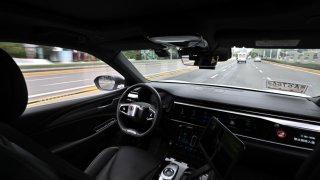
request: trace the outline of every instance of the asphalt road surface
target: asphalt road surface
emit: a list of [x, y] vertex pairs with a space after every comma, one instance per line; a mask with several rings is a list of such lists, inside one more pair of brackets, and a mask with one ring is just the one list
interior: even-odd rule
[[272, 80], [276, 81], [285, 82], [295, 83], [309, 85], [306, 91], [306, 95], [313, 96], [320, 96], [320, 74], [313, 73], [304, 71], [281, 66], [262, 61], [263, 62], [253, 62], [253, 60], [248, 60], [247, 63], [242, 63], [238, 64], [236, 60], [231, 60], [222, 63], [217, 66], [215, 70], [196, 70], [167, 78], [166, 79], [192, 82], [224, 85], [251, 88], [262, 90], [266, 90], [266, 80]]
[[[168, 76], [160, 76], [154, 80], [175, 80], [192, 82], [225, 85], [243, 87], [266, 90], [266, 80], [271, 80], [296, 83], [309, 85], [306, 94], [312, 96], [320, 95], [320, 87], [319, 80], [320, 74], [317, 74], [300, 70], [293, 69], [272, 64], [264, 62], [254, 62], [250, 60], [245, 63], [239, 64], [234, 60], [231, 60], [219, 63], [216, 68], [216, 70], [193, 70]], [[25, 76], [29, 93], [29, 101], [35, 100], [65, 93], [77, 91], [94, 85], [93, 81], [96, 76], [110, 74], [119, 74], [110, 67], [95, 67], [95, 68], [68, 70], [52, 72], [25, 73]], [[150, 75], [162, 72], [172, 71], [178, 69], [185, 68], [181, 63], [174, 62], [170, 63], [140, 64], [136, 66], [143, 75]]]

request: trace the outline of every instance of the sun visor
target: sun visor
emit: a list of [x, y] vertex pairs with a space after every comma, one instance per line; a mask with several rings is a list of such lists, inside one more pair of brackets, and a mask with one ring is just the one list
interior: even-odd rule
[[319, 48], [320, 46], [319, 42], [320, 38], [320, 32], [308, 31], [299, 31], [295, 32], [291, 31], [280, 31], [276, 32], [272, 31], [267, 32], [255, 31], [226, 31], [222, 32], [217, 32], [215, 36], [217, 42], [220, 47], [234, 47], [234, 46], [238, 47], [259, 48], [285, 48], [289, 49], [302, 48]]

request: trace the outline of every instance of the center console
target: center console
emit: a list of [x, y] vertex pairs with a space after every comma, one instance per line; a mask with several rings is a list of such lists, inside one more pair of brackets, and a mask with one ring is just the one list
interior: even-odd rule
[[206, 161], [199, 146], [199, 140], [201, 136], [204, 129], [203, 127], [193, 126], [195, 125], [181, 124], [180, 122], [176, 121], [172, 121], [170, 126], [171, 128], [170, 148], [169, 153], [170, 157], [174, 157], [176, 159], [187, 163], [191, 166], [195, 167], [199, 167], [205, 163], [206, 163]]
[[[189, 167], [186, 163], [178, 161], [173, 158], [166, 158], [165, 160], [165, 164], [166, 164], [162, 169], [159, 174], [160, 174], [158, 180], [189, 180], [194, 169]], [[205, 173], [197, 177], [198, 180], [209, 180], [210, 175], [208, 174], [210, 173]]]
[[[217, 180], [227, 179], [240, 155], [244, 151], [245, 147], [241, 140], [235, 135], [215, 116], [208, 111], [199, 108], [197, 109], [190, 107], [178, 105], [176, 104], [169, 116], [166, 117], [165, 126], [167, 136], [170, 144], [165, 163], [162, 170], [159, 175], [159, 180], [170, 180], [174, 179], [179, 180], [184, 178], [187, 179], [204, 179], [213, 178]], [[210, 171], [211, 175], [207, 175]]]
[[176, 104], [166, 118], [164, 130], [165, 128], [167, 132], [167, 135], [170, 140], [171, 145], [169, 154], [176, 159], [187, 163], [191, 166], [197, 168], [203, 165], [207, 161], [203, 155], [199, 146], [199, 140], [203, 133], [210, 119], [210, 115], [205, 113], [205, 116], [198, 117], [196, 113], [192, 115], [193, 112], [191, 108], [190, 109], [184, 108], [180, 108]]
[[188, 166], [186, 163], [177, 161], [175, 159], [171, 158], [166, 158], [165, 163], [166, 164], [167, 164], [163, 169], [160, 174], [159, 179], [160, 180], [168, 180], [181, 179], [184, 174], [185, 173], [186, 173], [189, 167]]
[[[200, 148], [199, 144], [200, 138], [202, 134], [206, 127], [197, 126], [192, 124], [187, 124], [172, 120], [166, 128], [170, 146], [169, 145], [169, 150], [163, 166], [161, 172], [159, 172], [159, 180], [179, 180], [188, 179], [192, 171], [193, 170], [198, 168], [202, 166], [207, 163], [207, 161], [204, 156]], [[204, 175], [199, 179], [208, 180], [208, 175]]]

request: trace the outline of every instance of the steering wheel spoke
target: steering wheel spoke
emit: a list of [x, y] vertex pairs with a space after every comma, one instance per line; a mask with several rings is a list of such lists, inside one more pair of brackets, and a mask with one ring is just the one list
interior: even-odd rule
[[119, 111], [123, 114], [127, 115], [129, 107], [129, 104], [120, 104], [119, 107]]
[[142, 109], [141, 106], [138, 105], [133, 103], [121, 103], [119, 106], [119, 111], [123, 114], [124, 114], [129, 117], [135, 117], [139, 109], [140, 110]]
[[139, 134], [136, 130], [132, 129], [126, 129], [126, 131], [127, 133], [135, 136], [135, 135]]
[[[127, 88], [120, 98], [117, 109], [117, 118], [120, 129], [125, 133], [132, 136], [137, 137], [141, 137], [146, 135], [150, 133], [155, 127], [161, 116], [161, 98], [158, 92], [154, 88], [147, 84], [141, 83], [142, 84], [137, 84]], [[138, 88], [145, 88], [149, 90], [155, 97], [155, 103], [153, 104], [148, 103], [144, 102], [133, 102], [127, 103], [126, 99], [127, 99], [129, 93], [133, 90]], [[141, 125], [141, 128], [138, 127]]]
[[152, 107], [151, 106], [147, 109], [149, 110], [148, 115], [146, 119], [148, 121], [153, 121], [156, 117], [156, 110]]

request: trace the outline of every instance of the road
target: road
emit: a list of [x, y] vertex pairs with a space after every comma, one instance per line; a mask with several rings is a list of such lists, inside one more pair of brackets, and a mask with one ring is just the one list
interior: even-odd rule
[[[199, 83], [217, 84], [224, 85], [244, 87], [258, 89], [266, 89], [266, 80], [272, 80], [304, 84], [310, 85], [309, 86], [305, 94], [312, 96], [320, 95], [320, 87], [319, 80], [320, 74], [313, 73], [285, 67], [265, 62], [254, 62], [250, 60], [245, 64], [239, 64], [234, 60], [231, 60], [219, 63], [216, 68], [216, 70], [202, 70], [197, 69], [167, 75], [153, 77], [152, 80], [175, 80]], [[72, 92], [77, 92], [84, 89], [92, 87], [94, 78], [100, 75], [111, 74], [119, 74], [108, 66], [101, 67], [56, 71], [24, 73], [29, 91], [29, 101], [36, 101], [58, 95], [63, 95]], [[152, 75], [163, 72], [173, 71], [177, 69], [183, 69], [187, 68], [178, 61], [173, 61], [168, 63], [138, 63], [136, 66], [139, 71], [144, 75]], [[99, 94], [99, 91], [95, 91], [93, 94]]]
[[262, 61], [263, 62], [254, 62], [251, 60], [247, 61], [247, 63], [243, 63], [237, 64], [236, 60], [232, 60], [217, 65], [216, 70], [196, 70], [167, 78], [165, 79], [202, 83], [225, 85], [242, 87], [258, 89], [262, 90], [266, 90], [266, 80], [272, 80], [284, 82], [289, 82], [294, 83], [305, 84], [309, 86], [306, 92], [307, 95], [312, 96], [320, 96], [320, 86], [319, 82], [320, 74], [313, 73], [304, 71], [281, 66]]
[[[94, 86], [93, 80], [100, 75], [120, 75], [114, 69], [108, 66], [99, 67], [80, 69], [74, 69], [54, 71], [24, 73], [28, 89], [29, 101], [32, 101], [50, 97], [54, 95], [67, 93], [68, 92], [75, 92]], [[153, 75], [162, 72], [172, 71], [178, 69], [182, 69], [186, 67], [179, 61], [173, 61], [171, 62], [161, 62], [139, 63], [135, 64], [135, 65], [143, 75]]]
[[24, 73], [28, 89], [29, 97], [29, 101], [32, 100], [56, 94], [61, 93], [80, 90], [84, 88], [90, 87], [94, 84], [93, 81], [95, 77], [106, 74], [106, 72], [110, 72], [107, 74], [117, 74], [112, 68], [108, 67], [104, 67], [102, 68], [82, 69], [70, 70], [60, 71], [56, 73], [48, 71], [49, 72]]

